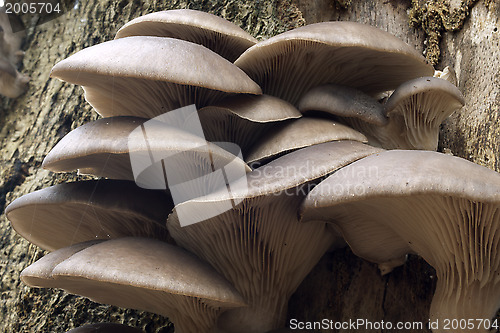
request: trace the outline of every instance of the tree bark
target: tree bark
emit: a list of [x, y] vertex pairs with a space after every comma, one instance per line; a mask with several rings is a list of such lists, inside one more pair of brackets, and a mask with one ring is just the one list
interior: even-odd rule
[[[204, 10], [227, 18], [259, 38], [265, 38], [298, 26], [328, 20], [348, 20], [374, 25], [399, 37], [423, 53], [425, 47], [424, 42], [428, 36], [423, 30], [409, 26], [410, 1], [352, 1], [312, 0], [276, 0], [272, 1], [230, 0], [174, 0], [167, 4], [156, 0], [132, 1], [89, 0], [75, 2], [75, 7], [62, 16], [38, 26], [35, 21], [27, 22], [27, 37], [23, 47], [26, 52], [22, 72], [31, 76], [30, 89], [26, 94], [15, 100], [4, 99], [0, 106], [0, 208], [24, 194], [57, 183], [78, 178], [77, 174], [59, 175], [41, 169], [41, 162], [50, 149], [69, 131], [97, 117], [83, 97], [82, 88], [49, 78], [50, 69], [54, 64], [81, 49], [112, 39], [118, 28], [133, 18], [150, 12], [175, 8], [188, 8]], [[346, 248], [327, 253], [290, 300], [289, 319], [308, 321], [326, 319], [337, 321], [364, 319], [374, 322], [387, 321], [421, 322], [426, 325], [430, 303], [435, 286], [435, 271], [417, 256], [411, 256], [406, 264], [383, 277], [378, 272], [376, 266], [356, 257]], [[441, 56], [437, 69], [449, 65], [456, 69], [459, 89], [465, 94], [466, 106], [443, 124], [439, 148], [499, 171], [500, 138], [498, 121], [500, 100], [499, 28], [500, 4], [490, 1], [485, 4], [481, 1], [472, 8], [470, 17], [459, 32], [442, 32]], [[173, 332], [173, 328], [166, 318], [148, 313], [123, 309], [94, 303], [84, 298], [70, 295], [58, 290], [29, 288], [20, 282], [19, 272], [45, 253], [18, 236], [2, 213], [0, 220], [2, 250], [0, 254], [1, 292], [0, 330], [7, 332], [61, 332], [86, 323], [107, 321], [124, 323], [153, 332]], [[410, 330], [404, 332], [424, 332], [429, 330]], [[347, 328], [341, 332], [355, 332]]]

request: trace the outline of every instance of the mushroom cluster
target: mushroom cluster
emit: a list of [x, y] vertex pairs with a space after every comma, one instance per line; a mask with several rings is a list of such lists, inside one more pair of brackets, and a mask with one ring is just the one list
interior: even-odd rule
[[[491, 318], [500, 305], [500, 258], [497, 254], [500, 229], [500, 174], [470, 162], [436, 152], [440, 122], [465, 103], [458, 89], [430, 66], [420, 54], [399, 39], [376, 28], [352, 22], [324, 22], [295, 29], [259, 42], [231, 22], [207, 13], [190, 10], [173, 10], [144, 15], [124, 25], [113, 40], [84, 49], [55, 65], [50, 76], [84, 87], [86, 99], [103, 118], [69, 132], [46, 157], [42, 166], [57, 173], [74, 171], [105, 178], [57, 185], [18, 198], [5, 210], [13, 228], [30, 242], [52, 252], [22, 271], [21, 279], [30, 286], [59, 288], [108, 304], [154, 312], [171, 318], [178, 332], [264, 333], [285, 327], [288, 299], [322, 256], [330, 247], [348, 244], [357, 255], [379, 264], [383, 274], [404, 263], [407, 253], [418, 253], [436, 269], [439, 281], [431, 309], [431, 318]], [[192, 130], [192, 121], [166, 125], [156, 120], [181, 108], [186, 112], [193, 103], [199, 109], [189, 115], [196, 118], [204, 135]], [[233, 180], [230, 173], [216, 173], [228, 165], [238, 166], [244, 175]], [[147, 162], [137, 174], [133, 161], [135, 156], [145, 156]], [[165, 171], [166, 164], [181, 176], [172, 180]], [[198, 196], [182, 196], [183, 182]], [[229, 149], [227, 143], [235, 144], [242, 153]], [[186, 216], [199, 223], [186, 224]], [[147, 145], [137, 144], [147, 136]], [[188, 182], [202, 177], [206, 182]]]

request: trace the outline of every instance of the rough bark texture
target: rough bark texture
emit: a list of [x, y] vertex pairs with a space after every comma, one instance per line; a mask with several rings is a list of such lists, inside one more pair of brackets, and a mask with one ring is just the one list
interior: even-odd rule
[[[414, 27], [410, 26], [410, 1], [381, 1], [285, 0], [266, 1], [236, 0], [172, 1], [168, 3], [157, 1], [127, 1], [88, 0], [79, 2], [77, 7], [64, 15], [41, 26], [29, 21], [28, 34], [24, 47], [26, 54], [22, 71], [32, 77], [29, 91], [17, 100], [3, 100], [0, 106], [0, 208], [23, 194], [69, 179], [77, 179], [76, 175], [56, 175], [40, 169], [41, 161], [54, 144], [71, 130], [97, 117], [83, 98], [81, 88], [49, 78], [50, 69], [56, 62], [81, 49], [111, 39], [121, 25], [133, 18], [149, 12], [172, 8], [190, 8], [203, 10], [220, 15], [236, 23], [257, 37], [264, 38], [304, 24], [330, 20], [351, 20], [374, 25], [399, 37], [422, 52], [432, 39], [433, 33], [437, 33], [441, 56], [437, 69], [449, 65], [456, 69], [459, 87], [466, 97], [466, 106], [443, 124], [439, 150], [449, 149], [452, 153], [499, 171], [499, 157], [500, 138], [498, 126], [500, 98], [499, 28], [500, 4], [493, 2], [449, 1], [457, 8], [467, 8], [456, 13], [460, 23], [455, 30], [463, 26], [457, 33], [438, 25], [433, 31], [428, 24], [433, 9], [424, 1], [414, 1], [412, 15]], [[336, 321], [362, 318], [372, 321], [426, 321], [435, 284], [434, 270], [418, 257], [411, 257], [407, 263], [382, 278], [375, 266], [354, 256], [347, 248], [326, 254], [290, 301], [289, 317], [303, 321], [327, 318]], [[96, 304], [84, 298], [72, 296], [57, 290], [31, 289], [20, 283], [19, 274], [23, 268], [41, 256], [43, 252], [15, 234], [3, 213], [0, 217], [1, 247], [0, 255], [1, 293], [0, 330], [6, 332], [62, 332], [85, 323], [105, 321], [122, 322], [153, 332], [173, 332], [173, 328], [165, 318], [147, 313]], [[443, 17], [449, 12], [440, 10]], [[442, 2], [428, 1], [434, 5]], [[465, 19], [470, 8], [470, 17]]]

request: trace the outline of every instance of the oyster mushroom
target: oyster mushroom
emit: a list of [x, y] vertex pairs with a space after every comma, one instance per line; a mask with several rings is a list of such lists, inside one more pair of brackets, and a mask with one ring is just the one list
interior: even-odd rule
[[173, 207], [172, 199], [164, 192], [147, 190], [142, 189], [132, 182], [113, 180], [97, 180], [61, 184], [27, 194], [13, 201], [6, 209], [6, 215], [15, 231], [30, 242], [46, 250], [54, 250], [89, 240], [114, 238], [132, 236], [150, 237], [168, 241], [168, 233], [163, 223]]
[[217, 16], [207, 13], [195, 10], [185, 9], [178, 9], [151, 13], [137, 18], [125, 24], [117, 33], [115, 39], [132, 36], [149, 36], [168, 37], [180, 39], [203, 45], [218, 54], [232, 62], [236, 60], [240, 54], [244, 52], [247, 48], [256, 44], [257, 40], [245, 31], [231, 22]]
[[[442, 323], [444, 319], [491, 319], [500, 306], [500, 254], [498, 247], [500, 228], [500, 174], [460, 158], [434, 152], [414, 151], [388, 151], [363, 158], [341, 169], [316, 186], [307, 196], [301, 207], [302, 221], [317, 221], [334, 223], [339, 228], [353, 252], [366, 259], [380, 264], [396, 258], [404, 252], [416, 252], [435, 268], [438, 280], [430, 311], [430, 319]], [[384, 237], [395, 239], [387, 244], [379, 241]], [[374, 241], [371, 233], [378, 228], [378, 235]], [[441, 324], [436, 332], [446, 332]], [[482, 327], [474, 332], [487, 332]], [[458, 328], [457, 332], [467, 332]]]
[[[283, 156], [251, 172], [231, 187], [231, 196], [221, 191], [177, 205], [167, 221], [168, 230], [177, 243], [208, 262], [232, 283], [248, 303], [249, 307], [227, 311], [219, 320], [219, 328], [226, 332], [264, 332], [284, 326], [288, 299], [315, 264], [336, 239], [335, 234], [321, 224], [303, 224], [298, 221], [296, 209], [312, 184], [320, 178], [351, 162], [381, 150], [353, 141], [340, 141], [314, 145]], [[223, 204], [235, 198], [242, 200], [234, 209], [227, 210]], [[183, 227], [183, 218], [205, 221]], [[205, 215], [208, 210], [213, 217], [206, 219]], [[178, 215], [181, 210], [190, 214]], [[219, 209], [219, 214], [212, 214]]]
[[29, 285], [39, 287], [57, 287], [72, 293], [88, 297], [97, 302], [152, 312], [169, 317], [176, 327], [176, 332], [185, 333], [211, 332], [220, 313], [229, 308], [245, 306], [245, 303], [237, 291], [208, 265], [194, 256], [179, 248], [163, 242], [145, 238], [122, 238], [95, 243], [78, 244], [70, 248], [63, 248], [49, 254], [25, 269], [21, 274], [21, 279]]
[[215, 53], [200, 45], [178, 39], [146, 36], [134, 36], [105, 42], [82, 50], [55, 65], [52, 70], [51, 76], [67, 82], [83, 86], [86, 100], [92, 105], [99, 114], [105, 117], [114, 116], [133, 116], [151, 118], [181, 107], [194, 104], [199, 108], [216, 102], [226, 96], [237, 93], [261, 94], [261, 88], [235, 65]]
[[433, 76], [434, 70], [418, 52], [394, 36], [374, 27], [352, 22], [323, 22], [294, 29], [260, 42], [246, 50], [234, 63], [241, 68], [256, 82], [261, 86], [264, 93], [281, 98], [295, 105], [303, 94], [313, 87], [329, 83], [350, 86], [370, 94], [394, 89], [405, 81], [422, 76]]

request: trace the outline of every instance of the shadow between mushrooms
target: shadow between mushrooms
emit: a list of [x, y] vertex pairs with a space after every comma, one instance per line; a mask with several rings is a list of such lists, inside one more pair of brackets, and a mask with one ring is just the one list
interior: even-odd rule
[[[430, 311], [431, 320], [491, 319], [500, 306], [500, 253], [498, 248], [500, 232], [500, 175], [496, 172], [462, 159], [434, 152], [412, 151], [388, 151], [364, 158], [338, 171], [316, 186], [307, 196], [301, 207], [302, 221], [316, 221], [331, 222], [338, 226], [354, 253], [379, 264], [395, 257], [388, 251], [394, 245], [373, 241], [370, 231], [380, 228], [380, 233], [390, 232], [385, 237], [398, 237], [393, 242], [401, 246], [406, 243], [407, 252], [416, 252], [435, 268], [438, 280]], [[442, 326], [434, 332], [446, 332]], [[482, 327], [474, 332], [487, 332]], [[455, 332], [466, 332], [470, 330], [459, 330]]]

